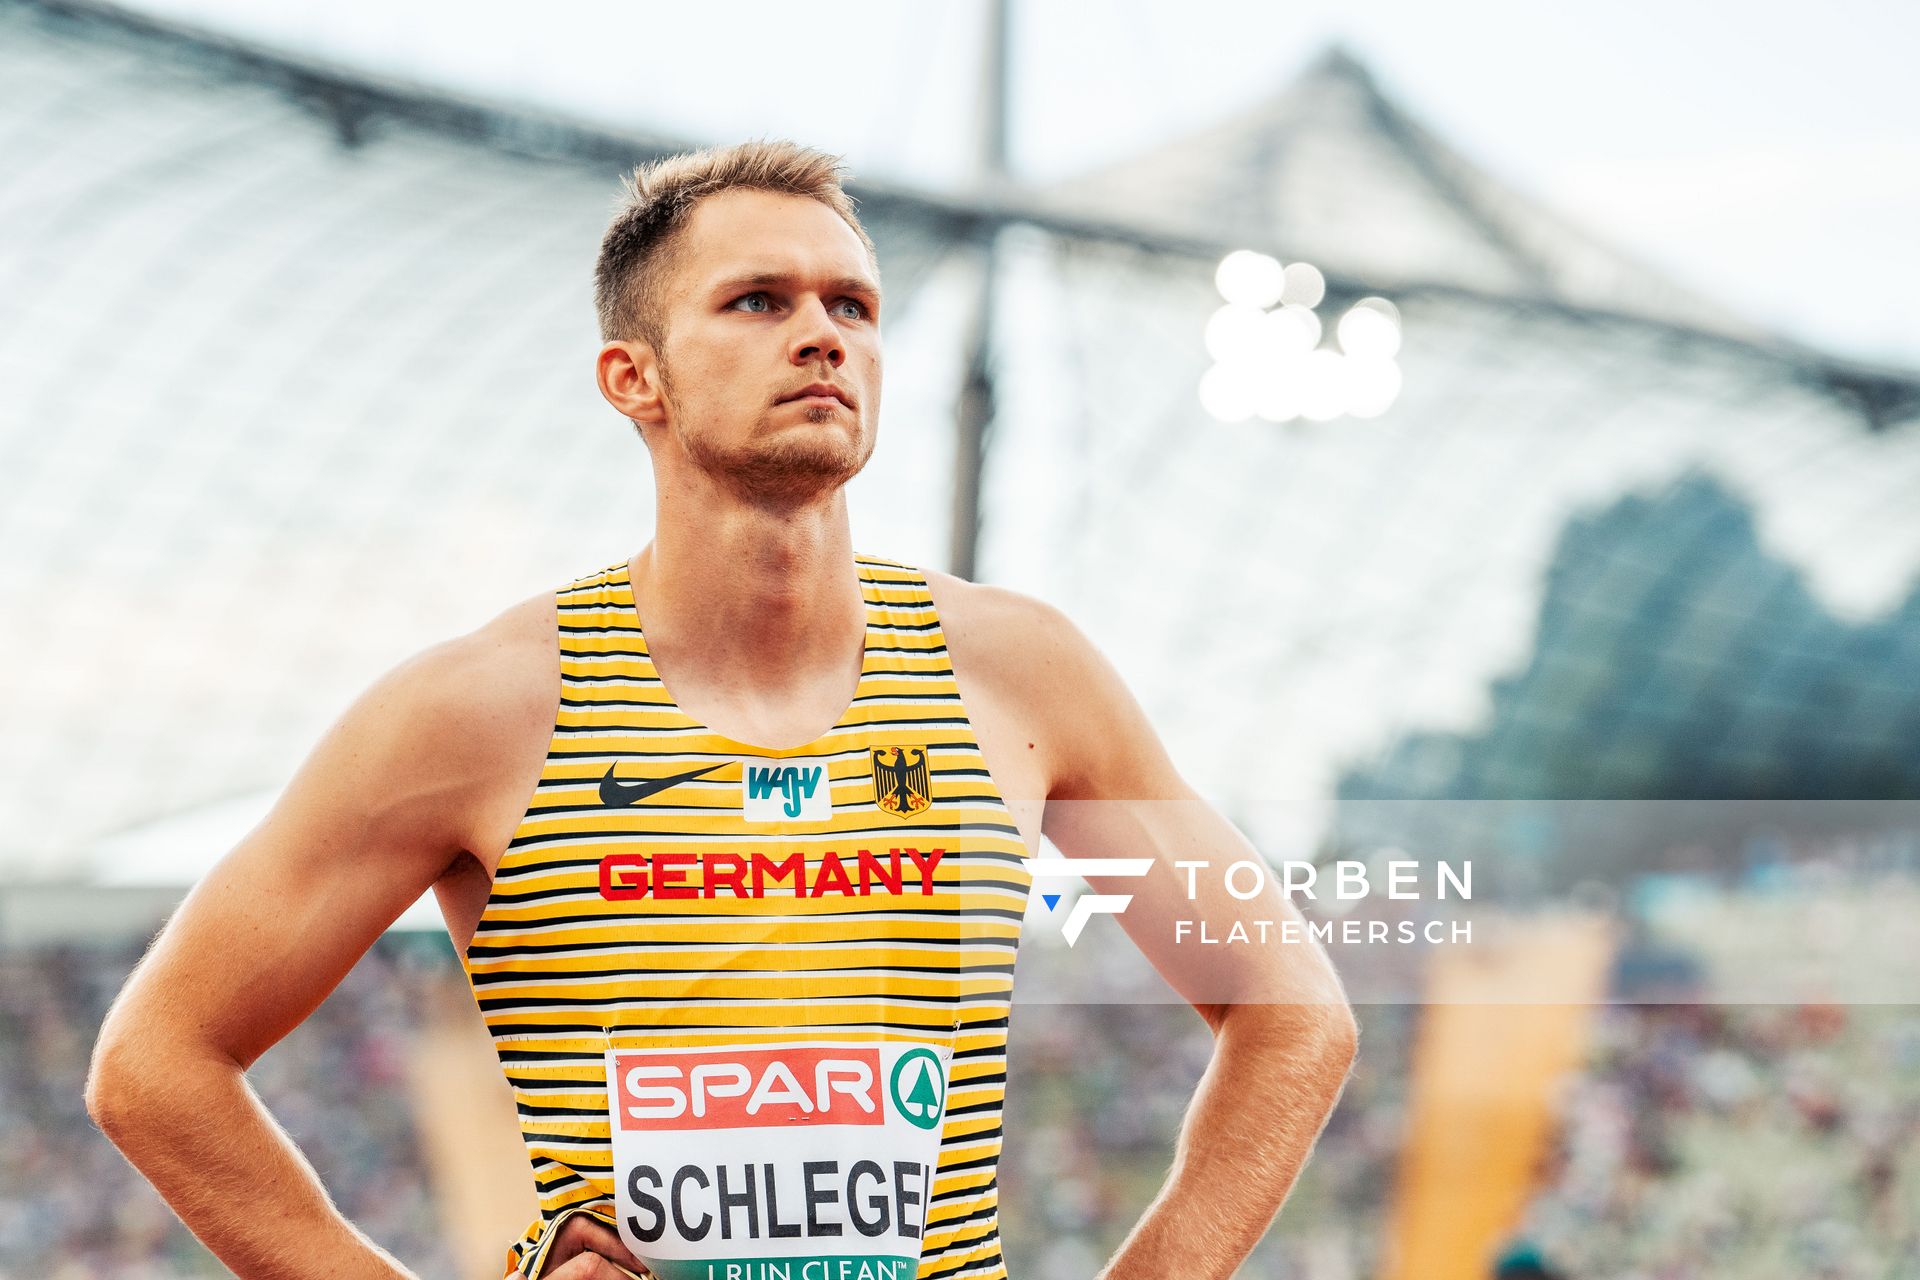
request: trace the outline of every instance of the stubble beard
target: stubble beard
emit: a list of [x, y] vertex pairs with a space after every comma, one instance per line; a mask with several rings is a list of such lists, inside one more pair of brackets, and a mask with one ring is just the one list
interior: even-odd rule
[[[751, 440], [736, 448], [716, 447], [711, 433], [696, 428], [679, 432], [687, 456], [703, 473], [747, 501], [759, 506], [789, 508], [805, 504], [839, 490], [863, 469], [874, 447], [871, 436], [850, 438], [842, 432], [785, 432]], [[806, 422], [817, 426], [832, 423], [846, 410], [810, 405], [802, 411]], [[669, 385], [663, 371], [663, 391]]]

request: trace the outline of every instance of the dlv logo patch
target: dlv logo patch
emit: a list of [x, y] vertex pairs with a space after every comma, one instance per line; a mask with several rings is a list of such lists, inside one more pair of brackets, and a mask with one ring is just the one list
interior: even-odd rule
[[746, 820], [760, 822], [797, 821], [824, 821], [832, 816], [831, 788], [825, 762], [818, 760], [795, 760], [763, 763], [745, 762], [743, 769], [743, 814]]

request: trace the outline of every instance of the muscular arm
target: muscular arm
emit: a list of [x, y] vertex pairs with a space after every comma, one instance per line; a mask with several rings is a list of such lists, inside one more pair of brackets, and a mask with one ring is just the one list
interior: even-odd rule
[[501, 665], [492, 658], [501, 638], [484, 631], [425, 651], [374, 683], [325, 734], [266, 817], [195, 886], [162, 930], [108, 1012], [94, 1051], [85, 1098], [92, 1118], [214, 1254], [244, 1280], [326, 1276], [388, 1280], [411, 1275], [337, 1212], [312, 1168], [251, 1090], [244, 1073], [264, 1052], [312, 1012], [393, 920], [431, 886], [461, 854], [497, 732], [496, 699], [479, 693]]
[[[1185, 1116], [1168, 1181], [1105, 1269], [1100, 1280], [1169, 1276], [1226, 1278], [1244, 1261], [1283, 1204], [1339, 1095], [1355, 1053], [1357, 1027], [1327, 956], [1313, 940], [1281, 942], [1282, 923], [1301, 916], [1268, 876], [1262, 891], [1243, 901], [1225, 891], [1225, 869], [1236, 860], [1262, 861], [1249, 842], [1178, 775], [1148, 720], [1111, 665], [1062, 614], [1030, 602], [1030, 688], [1047, 736], [1049, 789], [1042, 830], [1067, 856], [1150, 858], [1153, 866], [1144, 878], [1088, 877], [1096, 892], [1133, 895], [1119, 921], [1157, 970], [1202, 1016], [1214, 1034], [1213, 1056]], [[1178, 920], [1204, 921], [1211, 937], [1225, 938], [1237, 920], [1253, 942], [1206, 945], [1175, 927]], [[1205, 862], [1205, 868], [1181, 869], [1177, 862]], [[1261, 942], [1262, 920], [1274, 922]]]

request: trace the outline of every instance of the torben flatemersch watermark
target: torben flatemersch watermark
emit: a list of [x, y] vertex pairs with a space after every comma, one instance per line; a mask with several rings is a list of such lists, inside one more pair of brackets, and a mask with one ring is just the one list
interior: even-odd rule
[[[1472, 943], [1472, 921], [1249, 919], [1236, 918], [1221, 925], [1204, 919], [1179, 918], [1171, 921], [1176, 941], [1206, 945], [1265, 942], [1298, 943], [1308, 936], [1325, 944], [1429, 943]], [[1294, 859], [1271, 865], [1244, 858], [1230, 863], [1222, 873], [1221, 886], [1236, 900], [1249, 901], [1266, 892], [1270, 871], [1278, 871], [1277, 888], [1288, 897], [1321, 898], [1322, 867]], [[1036, 881], [1145, 876], [1155, 863], [1149, 858], [1039, 858], [1032, 859], [1027, 867]], [[1063, 921], [1062, 934], [1071, 947], [1094, 914], [1121, 915], [1134, 895], [1087, 893], [1076, 898]], [[1330, 897], [1343, 902], [1373, 897], [1377, 888], [1364, 861], [1343, 860], [1332, 863]], [[1419, 861], [1394, 859], [1383, 864], [1384, 897], [1393, 900], [1422, 900]], [[1434, 900], [1472, 900], [1472, 865], [1464, 860], [1457, 864], [1441, 861], [1434, 863]], [[1214, 865], [1207, 861], [1176, 860], [1172, 865], [1184, 873], [1186, 899], [1198, 901], [1201, 875]], [[1049, 911], [1057, 906], [1063, 894], [1040, 892]]]

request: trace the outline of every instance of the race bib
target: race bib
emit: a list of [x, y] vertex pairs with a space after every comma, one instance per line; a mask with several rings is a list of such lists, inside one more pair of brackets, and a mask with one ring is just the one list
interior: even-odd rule
[[819, 1041], [786, 1044], [607, 1050], [607, 1073], [619, 1234], [626, 1246], [664, 1280], [915, 1280], [940, 1143], [952, 1048], [909, 1041]]

